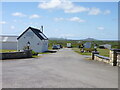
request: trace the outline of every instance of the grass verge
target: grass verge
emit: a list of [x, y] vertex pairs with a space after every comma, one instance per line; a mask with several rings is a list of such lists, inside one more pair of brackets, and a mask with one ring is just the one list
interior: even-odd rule
[[34, 55], [33, 54], [32, 58], [37, 58], [42, 56]]
[[37, 53], [40, 54], [49, 54], [51, 52], [43, 52], [41, 53]]
[[[104, 56], [109, 57], [109, 49], [97, 49], [98, 52], [100, 53], [98, 54]], [[73, 50], [77, 53], [81, 54], [82, 55], [91, 55], [91, 52], [83, 52], [85, 53], [80, 52], [80, 49], [78, 48], [74, 48], [71, 50]]]
[[4, 49], [0, 50], [0, 53], [9, 52], [14, 52], [18, 50], [2, 50]]
[[91, 53], [87, 52], [82, 53], [82, 51], [81, 53], [79, 48], [72, 48], [72, 50], [73, 50], [77, 53], [83, 55], [91, 55]]

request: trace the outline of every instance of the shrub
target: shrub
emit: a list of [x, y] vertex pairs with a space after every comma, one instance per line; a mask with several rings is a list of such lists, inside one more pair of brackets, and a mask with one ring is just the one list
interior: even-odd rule
[[83, 49], [87, 52], [91, 52], [94, 51], [94, 48], [85, 48]]
[[38, 55], [38, 53], [34, 51], [32, 51], [33, 56], [34, 55]]
[[[84, 48], [85, 53], [86, 52], [90, 52], [94, 51], [94, 48]], [[81, 48], [80, 51], [82, 50]]]

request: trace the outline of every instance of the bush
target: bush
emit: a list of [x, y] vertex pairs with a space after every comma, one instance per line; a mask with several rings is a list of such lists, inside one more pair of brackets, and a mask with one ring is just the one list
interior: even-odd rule
[[87, 52], [91, 52], [94, 51], [94, 48], [85, 48], [84, 50]]
[[[84, 48], [85, 53], [86, 52], [90, 52], [94, 51], [94, 48]], [[80, 51], [82, 50], [81, 48]]]
[[38, 55], [38, 53], [34, 51], [32, 51], [33, 56], [34, 55]]

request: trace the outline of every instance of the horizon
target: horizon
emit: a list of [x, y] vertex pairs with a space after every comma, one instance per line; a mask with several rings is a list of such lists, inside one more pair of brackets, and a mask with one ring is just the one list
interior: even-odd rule
[[18, 36], [30, 26], [37, 28], [40, 28], [42, 24], [44, 27], [44, 34], [49, 38], [53, 38], [51, 37], [70, 39], [77, 40], [89, 38], [93, 38], [99, 40], [118, 40], [118, 2], [73, 2], [69, 1], [63, 2], [63, 0], [56, 0], [56, 2], [53, 0], [49, 1], [51, 2], [2, 2], [2, 17], [2, 21], [0, 21], [0, 23], [2, 26], [2, 35], [16, 35]]
[[[55, 40], [59, 39], [60, 40], [78, 40], [82, 41], [80, 40], [84, 41], [85, 39], [96, 39], [92, 41], [120, 41], [118, 40], [104, 40], [92, 38], [91, 37], [80, 39], [72, 39], [62, 38], [52, 37], [48, 37], [49, 40], [53, 40], [51, 39]], [[19, 34], [18, 36], [16, 35], [0, 35], [0, 37], [4, 36], [15, 37], [19, 37]], [[87, 41], [88, 40], [86, 40], [86, 41]]]

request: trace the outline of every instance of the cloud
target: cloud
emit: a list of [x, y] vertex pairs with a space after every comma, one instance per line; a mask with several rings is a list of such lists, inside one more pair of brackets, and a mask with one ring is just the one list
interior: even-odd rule
[[61, 1], [59, 0], [52, 0], [49, 2], [45, 2], [45, 1], [39, 4], [38, 7], [44, 9], [48, 9], [57, 8], [60, 4], [61, 6]]
[[78, 22], [85, 22], [85, 20], [83, 20], [78, 17], [73, 17], [68, 19], [69, 21]]
[[105, 15], [110, 13], [110, 10], [102, 11], [98, 8], [95, 7], [91, 8], [86, 7], [82, 6], [75, 5], [74, 3], [68, 0], [50, 0], [49, 2], [45, 0], [43, 2], [39, 3], [38, 7], [44, 9], [48, 9], [49, 10], [53, 9], [62, 10], [66, 13], [76, 13], [87, 12], [89, 16], [90, 15], [95, 15], [104, 14]]
[[36, 14], [31, 15], [29, 18], [32, 19], [36, 18], [40, 18], [40, 16]]
[[60, 6], [58, 7], [62, 9], [63, 9], [65, 13], [74, 13], [85, 12], [89, 10], [90, 9], [85, 7], [79, 6], [74, 5], [72, 2], [65, 0], [67, 1], [62, 2]]
[[15, 30], [15, 26], [14, 26], [9, 27], [13, 30], [14, 28]]
[[112, 12], [110, 10], [106, 10], [102, 13], [105, 15], [110, 14]]
[[14, 12], [16, 13], [12, 13], [12, 16], [24, 17], [26, 16], [26, 15], [20, 12]]
[[101, 10], [98, 8], [91, 8], [88, 13], [88, 15], [97, 15], [101, 13]]
[[99, 30], [104, 30], [105, 28], [101, 26], [96, 28]]
[[90, 9], [83, 7], [74, 7], [70, 9], [66, 9], [65, 12], [68, 13], [72, 13], [85, 12], [89, 10]]
[[65, 19], [61, 17], [59, 18], [54, 18], [55, 21], [61, 21], [65, 20]]
[[80, 6], [76, 6], [71, 2], [67, 0], [52, 0], [49, 2], [45, 2], [45, 1], [39, 4], [38, 7], [44, 9], [60, 9], [64, 10], [65, 13], [73, 13], [84, 12], [89, 10], [89, 8], [87, 8]]
[[4, 21], [0, 21], [0, 24], [6, 24], [6, 22]]
[[55, 21], [64, 21], [62, 20], [67, 21], [78, 22], [81, 23], [86, 21], [84, 20], [83, 20], [78, 17], [65, 18], [60, 17], [58, 18], [54, 18]]

